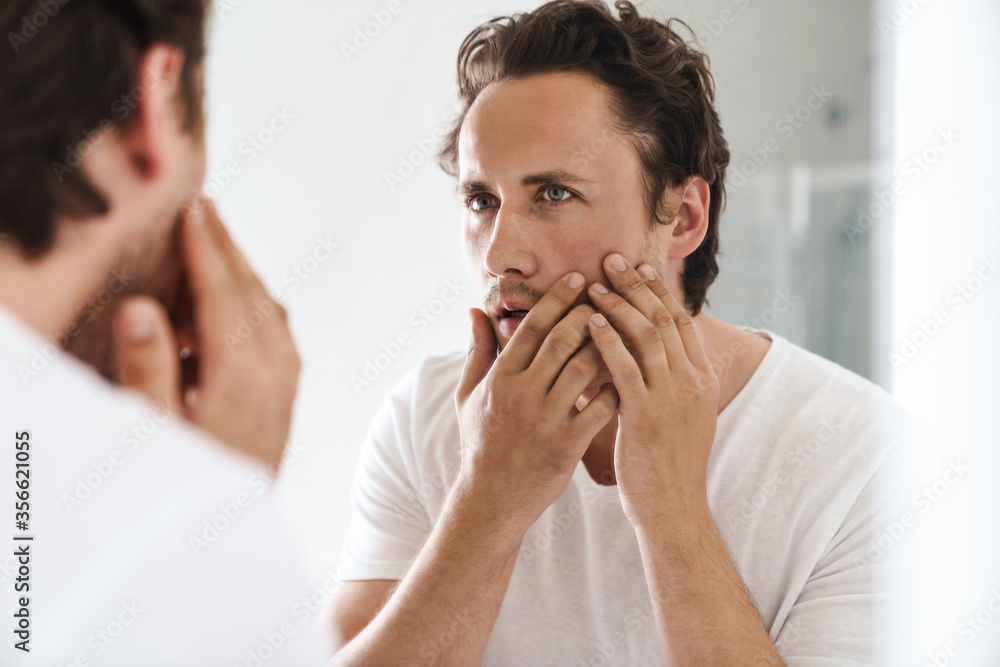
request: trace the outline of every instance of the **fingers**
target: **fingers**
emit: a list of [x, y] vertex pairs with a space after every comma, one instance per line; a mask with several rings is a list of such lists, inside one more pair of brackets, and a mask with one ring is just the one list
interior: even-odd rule
[[117, 380], [122, 386], [140, 391], [155, 403], [175, 411], [180, 409], [180, 362], [176, 341], [165, 309], [150, 297], [132, 297], [122, 302], [115, 313], [113, 325], [113, 353]]
[[560, 279], [530, 311], [518, 327], [501, 356], [510, 369], [517, 372], [527, 369], [531, 364], [549, 333], [564, 316], [580, 295], [586, 282], [582, 274], [574, 272]]
[[[563, 372], [569, 361], [573, 359], [590, 336], [587, 322], [596, 311], [589, 305], [581, 304], [572, 309], [566, 316], [555, 325], [545, 338], [535, 358], [531, 363], [528, 370], [547, 391], [551, 389]], [[573, 368], [584, 370], [575, 364]], [[599, 363], [594, 370], [599, 370]]]
[[190, 420], [233, 447], [269, 463], [279, 462], [287, 440], [297, 388], [301, 362], [283, 310], [266, 295], [263, 285], [229, 237], [213, 208], [206, 202], [204, 206], [188, 209], [182, 233], [182, 246], [191, 301], [191, 318], [195, 341], [197, 378], [196, 384], [186, 383], [186, 414]]
[[707, 355], [695, 329], [693, 320], [684, 307], [676, 300], [663, 281], [648, 263], [638, 267], [637, 272], [650, 290], [666, 308], [675, 324], [687, 357], [693, 365], [704, 372], [712, 368]]
[[[572, 406], [591, 383], [597, 379], [605, 365], [600, 352], [591, 340], [566, 362], [551, 388], [548, 395], [548, 400], [552, 405], [552, 409], [559, 410], [564, 407]], [[587, 322], [582, 325], [587, 329]], [[589, 339], [589, 328], [586, 335]]]
[[575, 418], [574, 427], [580, 429], [592, 440], [597, 434], [615, 415], [620, 403], [619, 393], [614, 384], [605, 384], [598, 393]]
[[589, 324], [593, 341], [600, 353], [611, 374], [615, 386], [622, 400], [626, 402], [641, 400], [646, 393], [645, 381], [640, 368], [636, 361], [626, 348], [622, 339], [604, 316], [598, 312], [590, 319]]
[[594, 303], [631, 345], [646, 376], [650, 378], [662, 376], [674, 366], [681, 368], [686, 356], [676, 325], [668, 310], [640, 276], [618, 253], [609, 256], [604, 263], [605, 271], [617, 293], [610, 291], [599, 283], [592, 285], [589, 294]]
[[244, 313], [245, 305], [229, 265], [220, 250], [217, 243], [209, 232], [203, 210], [191, 209], [185, 221], [182, 236], [182, 242], [193, 303], [195, 328], [204, 357], [210, 362], [218, 357], [218, 353], [224, 343], [223, 338], [227, 328], [233, 326]]
[[252, 300], [265, 299], [269, 298], [265, 287], [251, 267], [242, 252], [238, 249], [218, 214], [211, 200], [207, 200], [202, 213], [209, 233], [215, 241], [220, 253], [230, 267], [238, 282]]
[[497, 353], [497, 340], [492, 326], [486, 313], [479, 309], [474, 308], [469, 311], [472, 328], [472, 339], [470, 348], [456, 394], [456, 403], [461, 406], [479, 383], [483, 380], [496, 359]]

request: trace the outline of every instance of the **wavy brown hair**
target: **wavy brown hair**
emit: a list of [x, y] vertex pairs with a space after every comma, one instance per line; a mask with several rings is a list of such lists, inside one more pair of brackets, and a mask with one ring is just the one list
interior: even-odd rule
[[529, 13], [498, 17], [477, 27], [465, 39], [458, 54], [457, 77], [463, 108], [440, 150], [439, 161], [445, 172], [457, 177], [459, 136], [466, 114], [481, 92], [492, 83], [554, 72], [585, 73], [604, 83], [612, 93], [618, 129], [633, 141], [644, 170], [644, 187], [651, 224], [662, 224], [664, 192], [696, 174], [710, 186], [709, 222], [705, 240], [686, 258], [681, 278], [688, 309], [696, 316], [707, 301], [707, 290], [718, 274], [719, 220], [725, 201], [725, 173], [731, 155], [715, 107], [714, 83], [707, 56], [689, 43], [674, 28], [675, 24], [694, 35], [687, 25], [676, 19], [665, 22], [640, 16], [632, 3], [622, 0], [615, 3], [618, 16], [598, 0], [554, 0]]
[[53, 246], [59, 219], [82, 220], [107, 214], [109, 200], [95, 187], [71, 154], [89, 136], [126, 125], [142, 91], [139, 66], [143, 51], [156, 42], [181, 48], [186, 54], [180, 81], [180, 95], [188, 132], [200, 125], [203, 92], [202, 73], [208, 0], [75, 0], [71, 1], [5, 0], [0, 5], [0, 35], [7, 36], [0, 45], [0, 236], [9, 236], [27, 258], [41, 257]]

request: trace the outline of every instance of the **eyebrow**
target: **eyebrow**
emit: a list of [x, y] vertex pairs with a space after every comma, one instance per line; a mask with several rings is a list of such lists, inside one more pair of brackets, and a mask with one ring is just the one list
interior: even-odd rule
[[[526, 176], [522, 180], [522, 186], [542, 185], [552, 183], [564, 183], [568, 185], [577, 185], [593, 183], [591, 179], [586, 179], [578, 175], [562, 169], [556, 169]], [[483, 181], [476, 180], [459, 183], [457, 189], [457, 193], [467, 196], [481, 192], [488, 191], [490, 187]]]

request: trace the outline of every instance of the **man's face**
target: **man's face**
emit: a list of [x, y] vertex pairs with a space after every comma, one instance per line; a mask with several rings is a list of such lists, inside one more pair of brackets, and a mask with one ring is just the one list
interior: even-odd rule
[[493, 84], [481, 93], [465, 118], [459, 141], [459, 192], [465, 204], [464, 239], [467, 260], [502, 348], [510, 338], [526, 313], [557, 280], [573, 270], [582, 273], [589, 283], [600, 282], [610, 286], [601, 266], [604, 258], [612, 252], [619, 252], [635, 265], [645, 261], [662, 272], [662, 229], [652, 228], [644, 197], [641, 165], [635, 149], [615, 127], [608, 88], [586, 74], [556, 73]]

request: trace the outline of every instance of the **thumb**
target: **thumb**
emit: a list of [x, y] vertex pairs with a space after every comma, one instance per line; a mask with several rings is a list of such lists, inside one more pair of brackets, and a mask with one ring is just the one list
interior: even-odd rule
[[456, 399], [460, 405], [467, 398], [486, 375], [496, 359], [497, 355], [497, 340], [492, 326], [486, 313], [479, 309], [473, 307], [469, 312], [472, 328], [472, 339], [470, 348], [456, 394]]
[[154, 402], [176, 412], [180, 407], [180, 363], [175, 336], [164, 308], [152, 298], [141, 296], [128, 298], [118, 308], [115, 314], [113, 326], [113, 353], [116, 378], [122, 386], [140, 391]]

